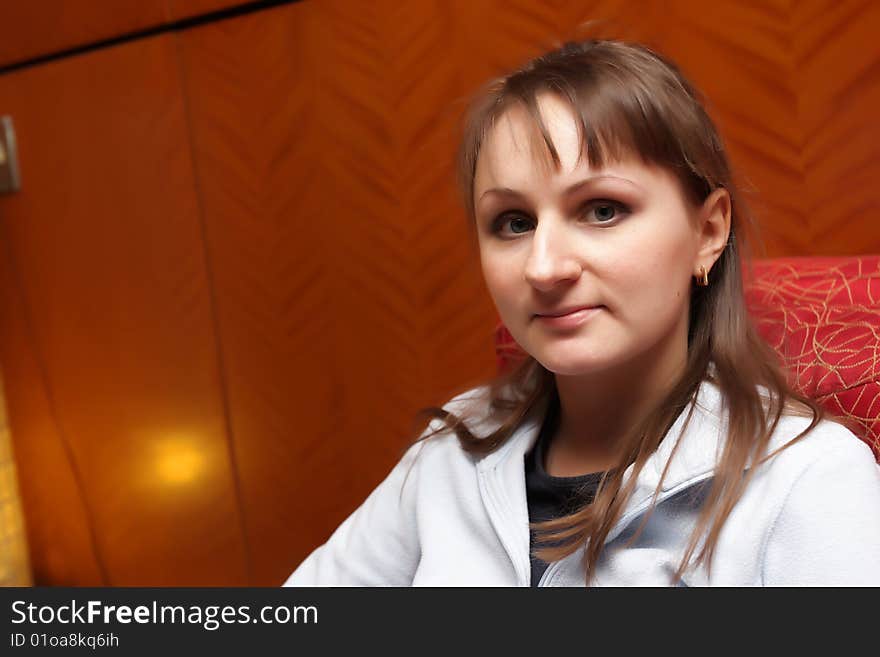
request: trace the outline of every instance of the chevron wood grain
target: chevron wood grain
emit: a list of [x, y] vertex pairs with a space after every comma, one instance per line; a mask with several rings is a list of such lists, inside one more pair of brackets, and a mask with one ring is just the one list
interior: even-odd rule
[[178, 20], [194, 16], [199, 16], [224, 9], [230, 8], [241, 5], [247, 4], [248, 0], [164, 0], [166, 8], [166, 14], [169, 20]]
[[66, 0], [31, 0], [24, 2], [9, 0], [0, 5], [0, 66], [114, 37], [162, 23], [166, 17], [165, 0], [92, 0], [88, 2], [78, 2]]
[[[413, 437], [413, 413], [421, 406], [442, 401], [462, 379], [491, 371], [491, 345], [481, 326], [492, 318], [488, 305], [473, 313], [476, 274], [462, 246], [465, 231], [452, 194], [451, 153], [445, 152], [455, 120], [447, 101], [454, 93], [454, 68], [442, 66], [443, 28], [424, 14], [397, 3], [378, 4], [352, 15], [350, 2], [301, 4], [250, 17], [221, 32], [212, 28], [194, 32], [183, 39], [201, 196], [205, 207], [236, 442], [240, 449], [243, 487], [248, 504], [248, 533], [258, 555], [258, 582], [277, 582], [377, 484]], [[329, 495], [314, 494], [330, 485]], [[277, 504], [261, 504], [269, 495]]]
[[[21, 193], [3, 199], [0, 214], [11, 276], [4, 278], [5, 298], [21, 301], [0, 316], [11, 342], [3, 346], [14, 368], [24, 371], [7, 384], [13, 440], [19, 450], [26, 518], [39, 546], [50, 533], [48, 552], [34, 562], [51, 579], [63, 573], [68, 584], [244, 583], [247, 579], [243, 543], [224, 426], [204, 257], [173, 38], [163, 36], [0, 77], [0, 108], [16, 120], [23, 183]], [[81, 553], [90, 531], [92, 555], [70, 574], [59, 555]], [[16, 397], [45, 404], [46, 417], [21, 409]], [[101, 580], [94, 581], [94, 563], [101, 565]], [[18, 386], [36, 385], [40, 395]], [[70, 508], [71, 518], [55, 517]]]
[[13, 453], [18, 471], [18, 482], [25, 519], [33, 582], [66, 585], [106, 583], [107, 577], [91, 518], [91, 501], [87, 496], [80, 473], [71, 467], [70, 443], [60, 424], [56, 406], [47, 384], [47, 373], [34, 340], [29, 310], [21, 294], [20, 280], [9, 240], [4, 237], [0, 260], [0, 346], [0, 359], [5, 382], [4, 395], [8, 412], [8, 430], [13, 441]]

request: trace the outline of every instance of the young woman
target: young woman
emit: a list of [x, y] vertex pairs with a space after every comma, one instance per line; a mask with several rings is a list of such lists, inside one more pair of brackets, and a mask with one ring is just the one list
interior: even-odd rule
[[528, 357], [494, 381], [425, 412], [432, 419], [426, 432], [365, 502], [292, 573], [286, 585], [363, 585], [568, 586], [599, 585], [880, 585], [880, 471], [869, 448], [843, 426], [824, 417], [816, 403], [791, 389], [772, 351], [756, 334], [746, 314], [740, 261], [745, 218], [719, 135], [694, 90], [672, 63], [642, 46], [593, 40], [567, 45], [486, 86], [474, 102], [466, 122], [459, 160], [464, 199], [488, 288], [502, 321]]

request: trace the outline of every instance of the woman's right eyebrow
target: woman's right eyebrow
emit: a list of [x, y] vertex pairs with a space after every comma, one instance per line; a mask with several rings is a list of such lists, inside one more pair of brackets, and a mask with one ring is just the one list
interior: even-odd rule
[[503, 187], [498, 188], [491, 188], [483, 192], [478, 200], [482, 200], [486, 196], [490, 194], [521, 197], [523, 196], [523, 194], [511, 188]]

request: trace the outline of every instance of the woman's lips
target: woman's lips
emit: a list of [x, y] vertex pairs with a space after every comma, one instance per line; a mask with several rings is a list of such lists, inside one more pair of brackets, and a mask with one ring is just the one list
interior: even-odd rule
[[563, 330], [578, 327], [596, 315], [602, 308], [602, 306], [595, 306], [578, 309], [563, 315], [554, 316], [544, 315], [536, 315], [535, 319], [543, 326], [550, 328]]

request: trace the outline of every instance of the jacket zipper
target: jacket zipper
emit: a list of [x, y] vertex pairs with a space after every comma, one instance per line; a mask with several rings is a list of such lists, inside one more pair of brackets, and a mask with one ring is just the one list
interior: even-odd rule
[[505, 509], [503, 495], [504, 487], [497, 484], [499, 476], [495, 468], [488, 471], [483, 471], [478, 478], [479, 484], [490, 520], [513, 566], [516, 577], [516, 586], [527, 588], [530, 574], [530, 564], [527, 547], [525, 554], [518, 547], [516, 538], [512, 533], [510, 523], [504, 523], [506, 509], [512, 512], [512, 508]]
[[[606, 538], [605, 545], [612, 541], [630, 524], [646, 512], [651, 506], [651, 496], [648, 499], [624, 515], [611, 529]], [[692, 486], [700, 483], [712, 477], [715, 472], [709, 471], [696, 476], [691, 479], [661, 493], [657, 498], [656, 505], [660, 504], [667, 499]], [[547, 568], [538, 583], [538, 587], [545, 587], [556, 575], [568, 558], [554, 562]]]

